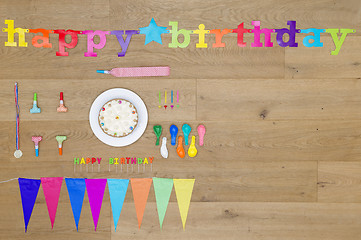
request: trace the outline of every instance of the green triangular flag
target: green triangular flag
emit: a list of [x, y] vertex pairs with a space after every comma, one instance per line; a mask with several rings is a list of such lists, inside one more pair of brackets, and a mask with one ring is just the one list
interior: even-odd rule
[[159, 219], [160, 227], [162, 230], [162, 225], [166, 212], [169, 201], [173, 186], [173, 179], [163, 178], [153, 178], [153, 182], [156, 200], [158, 213]]

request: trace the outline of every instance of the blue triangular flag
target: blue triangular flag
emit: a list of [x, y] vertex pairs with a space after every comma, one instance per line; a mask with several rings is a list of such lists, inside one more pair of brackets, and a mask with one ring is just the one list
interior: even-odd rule
[[27, 227], [31, 216], [38, 192], [41, 182], [41, 180], [18, 178], [18, 180], [20, 191], [22, 202], [23, 211], [25, 226], [25, 232], [27, 231]]
[[129, 182], [129, 179], [107, 179], [109, 191], [112, 210], [115, 229], [116, 232], [117, 225], [120, 215], [125, 197], [127, 190]]
[[85, 179], [83, 178], [65, 178], [66, 185], [67, 187], [71, 205], [75, 222], [77, 230], [78, 232], [78, 225], [82, 208], [84, 197], [86, 185], [85, 184]]

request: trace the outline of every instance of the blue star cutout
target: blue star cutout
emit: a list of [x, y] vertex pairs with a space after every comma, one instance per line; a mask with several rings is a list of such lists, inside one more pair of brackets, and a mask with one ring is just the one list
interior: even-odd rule
[[158, 26], [155, 21], [153, 17], [148, 26], [148, 27], [139, 28], [140, 32], [140, 34], [145, 34], [146, 36], [145, 41], [145, 45], [146, 45], [151, 42], [154, 41], [159, 43], [162, 44], [162, 41], [161, 34], [168, 33], [170, 32], [167, 30], [166, 29], [167, 27]]

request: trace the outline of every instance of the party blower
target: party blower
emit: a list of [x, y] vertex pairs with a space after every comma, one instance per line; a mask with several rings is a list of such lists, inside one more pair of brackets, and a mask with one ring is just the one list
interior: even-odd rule
[[140, 77], [161, 76], [169, 76], [170, 72], [170, 68], [166, 66], [162, 67], [142, 67], [122, 68], [114, 68], [110, 71], [106, 70], [97, 70], [97, 73], [109, 74], [116, 77]]
[[40, 136], [32, 136], [32, 140], [35, 144], [35, 156], [38, 157], [39, 155], [39, 142], [42, 141], [42, 137]]
[[67, 110], [67, 107], [65, 107], [63, 99], [63, 92], [60, 92], [60, 104], [58, 108], [57, 107], [57, 112], [67, 112], [68, 108]]
[[33, 102], [33, 106], [30, 110], [30, 113], [34, 114], [35, 113], [40, 113], [41, 111], [41, 107], [40, 109], [37, 105], [37, 93], [34, 93]]
[[56, 139], [58, 143], [59, 153], [59, 155], [62, 155], [62, 145], [63, 141], [64, 141], [68, 138], [65, 136], [56, 136]]

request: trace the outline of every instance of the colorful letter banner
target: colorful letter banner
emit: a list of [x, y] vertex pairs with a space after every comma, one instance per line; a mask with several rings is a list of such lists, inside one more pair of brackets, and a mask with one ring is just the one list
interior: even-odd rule
[[[198, 43], [196, 43], [196, 48], [208, 48], [208, 44], [205, 41], [205, 34], [213, 34], [215, 38], [215, 43], [211, 45], [214, 48], [222, 48], [226, 46], [222, 41], [222, 37], [227, 34], [231, 34], [237, 37], [237, 45], [240, 47], [246, 47], [246, 42], [244, 42], [244, 34], [253, 34], [254, 40], [250, 47], [263, 47], [261, 39], [264, 35], [264, 47], [272, 47], [275, 45], [271, 42], [272, 34], [276, 35], [277, 44], [281, 47], [298, 47], [296, 40], [296, 34], [309, 33], [311, 29], [315, 36], [306, 35], [303, 40], [303, 44], [307, 47], [322, 47], [319, 33], [324, 32], [329, 33], [335, 45], [335, 50], [331, 51], [331, 55], [338, 55], [347, 34], [356, 32], [356, 29], [318, 29], [312, 28], [304, 29], [296, 29], [296, 21], [287, 21], [288, 28], [273, 29], [261, 28], [261, 21], [252, 21], [253, 29], [248, 29], [244, 28], [244, 22], [240, 23], [237, 28], [215, 29], [206, 29], [205, 24], [199, 24], [196, 30], [179, 29], [178, 25], [178, 21], [168, 21], [168, 27], [158, 25], [152, 17], [148, 26], [139, 28], [134, 30], [114, 30], [110, 31], [106, 30], [82, 30], [80, 31], [60, 29], [53, 30], [47, 29], [31, 29], [15, 27], [14, 20], [6, 19], [4, 23], [8, 26], [1, 30], [7, 33], [9, 41], [5, 42], [5, 46], [12, 47], [28, 47], [25, 36], [26, 33], [34, 33], [32, 34], [42, 33], [43, 36], [39, 35], [35, 35], [32, 40], [32, 45], [37, 48], [51, 48], [52, 44], [49, 41], [49, 34], [58, 34], [58, 46], [59, 50], [56, 52], [56, 56], [69, 56], [69, 52], [65, 52], [66, 48], [71, 49], [75, 48], [78, 42], [78, 35], [83, 34], [87, 35], [87, 50], [84, 54], [85, 57], [97, 57], [98, 54], [93, 49], [101, 49], [105, 47], [108, 35], [115, 35], [121, 47], [121, 52], [118, 52], [118, 57], [124, 57], [127, 51], [132, 36], [140, 34], [145, 35], [145, 39], [144, 46], [154, 41], [162, 45], [162, 34], [171, 34], [172, 41], [168, 45], [169, 48], [185, 48], [189, 46], [192, 35], [198, 35]], [[70, 36], [71, 41], [68, 44], [65, 40], [66, 35]], [[99, 36], [99, 43], [94, 42], [94, 36]], [[288, 42], [284, 41], [284, 34], [288, 34]], [[183, 36], [183, 41], [179, 43], [178, 36]], [[15, 34], [17, 34], [18, 42], [15, 42]], [[314, 44], [310, 42], [311, 38], [315, 40]], [[339, 31], [342, 35], [339, 39], [338, 35]], [[126, 34], [126, 40], [122, 37]], [[39, 44], [38, 40], [42, 41]]]
[[[118, 222], [130, 180], [132, 189], [134, 202], [138, 221], [138, 226], [140, 229], [152, 181], [153, 181], [160, 227], [162, 229], [163, 223], [171, 194], [174, 185], [183, 227], [185, 229], [188, 212], [195, 179], [142, 178], [120, 179], [96, 179], [74, 178], [65, 178], [66, 185], [77, 231], [86, 189], [96, 232], [105, 189], [107, 182], [109, 191], [114, 225], [116, 231]], [[42, 185], [52, 228], [53, 229], [63, 177], [45, 177], [40, 180], [32, 179], [18, 178], [19, 187], [21, 196], [26, 233], [28, 225], [35, 204], [40, 184]]]

